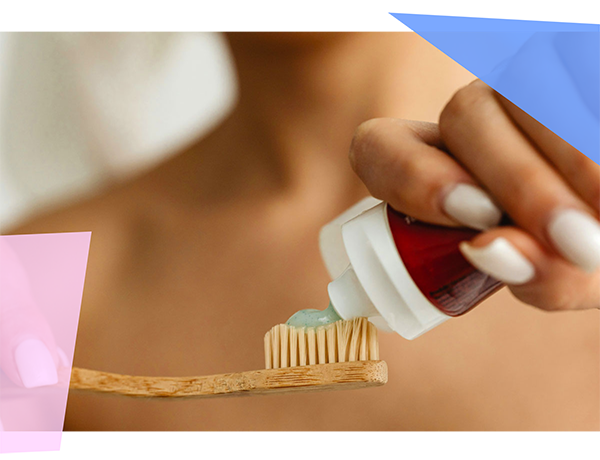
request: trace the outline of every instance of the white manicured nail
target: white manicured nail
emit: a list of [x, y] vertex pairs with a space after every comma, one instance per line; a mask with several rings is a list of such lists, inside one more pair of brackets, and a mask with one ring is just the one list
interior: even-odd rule
[[557, 250], [567, 259], [576, 265], [589, 272], [595, 271], [600, 265], [600, 223], [587, 213], [573, 209], [566, 209], [555, 213], [548, 226], [548, 233]]
[[456, 185], [445, 197], [443, 203], [443, 209], [448, 215], [460, 223], [479, 230], [484, 230], [497, 225], [501, 221], [502, 213], [486, 192], [480, 188], [472, 185], [462, 183]]
[[23, 384], [27, 388], [31, 388], [48, 385], [52, 385], [58, 382], [57, 372], [54, 361], [49, 351], [44, 344], [44, 343], [37, 339], [27, 339], [19, 344], [16, 349], [14, 354], [16, 366]]
[[459, 247], [462, 253], [468, 261], [481, 271], [507, 284], [517, 285], [526, 283], [534, 277], [535, 273], [534, 265], [526, 258], [505, 238], [499, 237], [486, 246], [482, 247], [475, 247], [466, 242], [462, 242]]

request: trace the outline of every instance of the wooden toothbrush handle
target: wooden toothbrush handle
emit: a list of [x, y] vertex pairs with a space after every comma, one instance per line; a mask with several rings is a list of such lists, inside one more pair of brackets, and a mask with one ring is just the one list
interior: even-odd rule
[[279, 369], [260, 370], [208, 376], [188, 377], [152, 377], [123, 375], [73, 367], [71, 375], [70, 389], [115, 394], [134, 397], [169, 398], [182, 398], [191, 397], [202, 398], [280, 393], [303, 392], [344, 389], [356, 389], [384, 385], [387, 381], [387, 364], [383, 361], [356, 361], [350, 362], [312, 365]]

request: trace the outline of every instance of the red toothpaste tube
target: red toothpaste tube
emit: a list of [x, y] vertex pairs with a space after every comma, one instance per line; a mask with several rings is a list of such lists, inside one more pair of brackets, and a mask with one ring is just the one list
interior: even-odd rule
[[322, 228], [320, 239], [321, 252], [326, 266], [333, 280], [328, 287], [332, 307], [341, 318], [368, 317], [379, 329], [396, 332], [407, 339], [413, 339], [454, 316], [464, 314], [502, 287], [502, 283], [475, 269], [461, 254], [458, 247], [460, 242], [472, 239], [478, 232], [469, 229], [444, 227], [420, 222], [393, 209], [386, 203], [368, 197]]

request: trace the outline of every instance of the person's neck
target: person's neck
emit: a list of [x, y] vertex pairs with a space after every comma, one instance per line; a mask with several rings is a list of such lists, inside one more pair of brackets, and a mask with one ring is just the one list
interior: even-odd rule
[[209, 136], [190, 149], [189, 156], [197, 162], [198, 180], [211, 199], [230, 198], [242, 193], [254, 196], [276, 192], [278, 197], [289, 196], [297, 191], [322, 195], [343, 193], [351, 202], [365, 194], [365, 190], [351, 170], [347, 157], [353, 132], [360, 123], [370, 118], [389, 115], [388, 104], [399, 101], [391, 92], [398, 93], [399, 86], [393, 76], [398, 69], [389, 62], [403, 52], [402, 43], [397, 34], [339, 34], [316, 44], [280, 44], [272, 41], [257, 43], [249, 36], [228, 35], [239, 78], [239, 101], [230, 117]]
[[271, 156], [294, 156], [299, 151], [304, 154], [310, 151], [317, 155], [332, 155], [343, 145], [347, 150], [352, 132], [361, 121], [376, 116], [386, 90], [381, 85], [382, 74], [391, 70], [385, 54], [383, 34], [349, 34], [332, 38], [321, 44], [295, 48], [288, 46], [282, 48], [261, 46], [255, 47], [241, 40], [231, 39], [232, 51], [236, 61], [240, 84], [240, 97], [236, 112], [239, 122], [269, 145]]

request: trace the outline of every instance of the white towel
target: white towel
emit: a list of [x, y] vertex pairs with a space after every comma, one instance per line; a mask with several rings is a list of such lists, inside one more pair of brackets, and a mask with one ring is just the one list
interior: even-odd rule
[[224, 117], [232, 106], [236, 95], [235, 73], [224, 41], [219, 34], [201, 33], [1, 33], [0, 38], [0, 195], [0, 225], [5, 228], [24, 215], [106, 183], [115, 177], [131, 174], [164, 158], [188, 141], [201, 135]]

